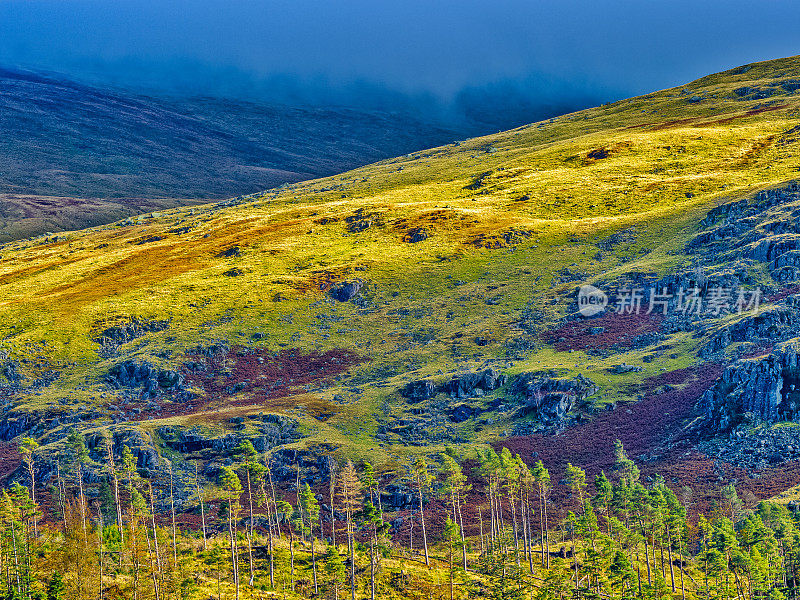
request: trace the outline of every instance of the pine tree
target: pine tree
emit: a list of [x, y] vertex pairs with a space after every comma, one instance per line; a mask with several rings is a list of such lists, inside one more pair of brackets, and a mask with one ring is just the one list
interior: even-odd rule
[[347, 522], [348, 547], [350, 555], [350, 572], [351, 600], [355, 600], [355, 590], [356, 586], [355, 569], [355, 546], [353, 524], [353, 515], [359, 504], [358, 496], [361, 488], [361, 484], [354, 466], [352, 462], [348, 460], [339, 477], [339, 485], [341, 501], [345, 511]]
[[503, 447], [500, 454], [502, 470], [502, 476], [508, 501], [512, 514], [512, 524], [514, 541], [515, 559], [518, 568], [520, 564], [519, 553], [519, 538], [516, 506], [516, 501], [519, 491], [519, 474], [516, 461], [507, 448]]
[[361, 524], [361, 528], [367, 531], [369, 539], [370, 557], [370, 580], [371, 600], [375, 600], [375, 581], [376, 559], [375, 555], [378, 533], [382, 534], [384, 530], [384, 525], [379, 512], [370, 500], [367, 500], [361, 510], [354, 514], [354, 518]]
[[[107, 456], [107, 463], [106, 468], [110, 474], [112, 479], [114, 499], [114, 505], [115, 509], [117, 526], [120, 536], [120, 543], [124, 545], [124, 525], [122, 515], [122, 507], [119, 494], [119, 481], [117, 467], [114, 457], [113, 450], [113, 442], [109, 431], [106, 428], [103, 432], [103, 438]], [[120, 553], [120, 566], [122, 563], [122, 553]]]
[[294, 563], [294, 531], [293, 526], [295, 510], [290, 503], [284, 500], [279, 500], [276, 504], [276, 511], [288, 522], [290, 561], [290, 580], [292, 592], [295, 590]]
[[420, 457], [414, 461], [412, 468], [412, 476], [417, 488], [419, 503], [420, 516], [422, 528], [424, 552], [426, 566], [430, 567], [426, 527], [423, 503], [423, 497], [431, 488], [432, 477], [428, 471], [428, 468], [424, 458]]
[[249, 518], [248, 525], [246, 529], [246, 536], [248, 547], [249, 571], [249, 587], [253, 588], [255, 575], [253, 557], [252, 544], [254, 521], [252, 483], [251, 478], [258, 478], [258, 472], [262, 467], [256, 461], [258, 454], [254, 448], [250, 440], [244, 439], [234, 450], [234, 454], [239, 457], [243, 464], [248, 498]]
[[459, 527], [448, 515], [443, 532], [443, 536], [447, 544], [448, 548], [449, 576], [449, 582], [450, 600], [454, 600], [454, 575], [455, 571], [454, 560], [454, 549], [462, 544], [462, 535]]
[[650, 502], [650, 497], [647, 491], [642, 485], [637, 483], [633, 488], [632, 493], [632, 507], [639, 529], [639, 533], [642, 537], [644, 541], [645, 557], [645, 561], [647, 569], [648, 586], [652, 586], [652, 576], [648, 542], [650, 534], [650, 518], [652, 508]]
[[200, 485], [197, 462], [194, 463], [195, 481], [195, 495], [198, 501], [201, 513], [201, 527], [203, 542], [203, 549], [208, 550], [207, 535], [205, 506], [204, 491]]
[[240, 588], [239, 584], [238, 561], [236, 535], [236, 523], [238, 522], [239, 500], [242, 493], [241, 481], [231, 467], [223, 466], [220, 471], [220, 481], [224, 494], [224, 498], [227, 504], [227, 512], [233, 580], [236, 592], [236, 600], [239, 600]]
[[79, 490], [79, 504], [81, 516], [84, 540], [87, 536], [86, 511], [86, 503], [83, 488], [83, 465], [89, 460], [89, 455], [83, 435], [79, 433], [76, 429], [72, 429], [67, 439], [67, 444], [72, 450], [74, 458], [77, 485]]
[[139, 598], [139, 575], [140, 569], [137, 534], [139, 521], [146, 512], [146, 502], [135, 486], [138, 476], [135, 466], [136, 462], [128, 446], [124, 445], [122, 451], [122, 463], [125, 476], [125, 483], [129, 497], [129, 504], [128, 508], [129, 516], [131, 559], [133, 570], [133, 586], [134, 600]]
[[318, 502], [308, 483], [305, 483], [300, 495], [301, 504], [308, 523], [311, 542], [311, 550], [314, 590], [315, 595], [318, 594], [318, 586], [315, 547], [315, 540], [314, 527], [319, 523], [320, 515], [320, 507]]
[[[38, 442], [29, 437], [23, 437], [19, 444], [19, 450], [29, 475], [31, 501], [35, 504], [36, 500], [35, 495], [35, 488], [36, 484], [35, 475], [35, 453], [39, 446]], [[34, 518], [34, 533], [38, 538], [38, 520]]]
[[324, 556], [324, 570], [328, 577], [333, 594], [333, 600], [338, 600], [339, 596], [339, 592], [345, 580], [345, 567], [340, 555], [335, 545], [329, 545]]
[[64, 592], [65, 588], [62, 575], [59, 571], [54, 571], [50, 577], [47, 586], [47, 600], [64, 600]]
[[377, 506], [382, 518], [383, 518], [380, 494], [378, 487], [378, 482], [376, 478], [374, 469], [371, 463], [365, 461], [362, 470], [362, 487], [368, 492], [370, 501], [376, 506]]
[[609, 574], [611, 582], [611, 588], [619, 593], [621, 598], [625, 598], [628, 591], [632, 589], [635, 581], [635, 575], [629, 560], [624, 552], [617, 550], [614, 555], [611, 565], [609, 567]]
[[461, 514], [461, 504], [466, 488], [466, 478], [460, 465], [451, 454], [442, 454], [442, 459], [443, 465], [442, 469], [445, 475], [445, 480], [440, 492], [447, 496], [452, 506], [453, 522], [459, 524], [459, 532], [461, 536], [462, 558], [464, 570], [467, 570], [467, 564], [466, 547], [463, 529], [463, 520]]
[[272, 499], [268, 494], [266, 490], [266, 482], [269, 471], [269, 467], [258, 462], [258, 468], [255, 472], [259, 490], [258, 495], [258, 505], [267, 509], [268, 526], [267, 528], [268, 536], [269, 558], [270, 588], [274, 589], [275, 585], [274, 572], [274, 558], [273, 523], [273, 512]]
[[568, 483], [573, 495], [576, 497], [577, 504], [583, 511], [584, 505], [584, 498], [587, 488], [585, 471], [572, 465], [571, 463], [567, 463], [566, 472]]
[[534, 466], [532, 470], [532, 474], [537, 487], [539, 501], [540, 515], [540, 524], [542, 559], [542, 564], [550, 569], [549, 534], [547, 504], [547, 495], [550, 488], [550, 476], [549, 472], [544, 466], [540, 459]]
[[632, 487], [639, 481], [640, 473], [634, 462], [629, 458], [620, 440], [616, 440], [614, 448], [614, 461], [612, 470], [620, 481], [625, 483], [628, 487]]
[[611, 483], [606, 476], [604, 471], [595, 477], [595, 487], [596, 493], [592, 500], [592, 504], [595, 509], [601, 511], [605, 516], [607, 531], [608, 536], [613, 539], [613, 534], [610, 515], [611, 502], [613, 495]]

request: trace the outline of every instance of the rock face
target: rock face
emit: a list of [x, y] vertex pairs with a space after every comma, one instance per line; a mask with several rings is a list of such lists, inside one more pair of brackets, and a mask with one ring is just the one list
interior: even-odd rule
[[717, 384], [702, 396], [700, 404], [707, 430], [712, 433], [727, 431], [749, 414], [757, 419], [772, 422], [794, 419], [800, 415], [800, 366], [798, 362], [798, 351], [800, 347], [800, 337], [781, 344], [769, 355], [759, 358], [742, 359], [727, 367]]
[[381, 501], [384, 508], [388, 508], [392, 510], [403, 510], [414, 506], [416, 498], [411, 488], [402, 484], [393, 483], [386, 486], [381, 493]]
[[741, 258], [764, 262], [777, 283], [786, 283], [800, 280], [800, 209], [797, 204], [800, 199], [800, 183], [793, 182], [783, 187], [762, 191], [752, 198], [722, 205], [711, 210], [701, 224], [707, 229], [696, 236], [688, 245], [687, 251], [695, 253], [710, 253], [714, 255], [727, 255], [728, 260]]
[[410, 401], [417, 402], [435, 397], [438, 393], [447, 393], [454, 399], [462, 399], [480, 396], [487, 392], [500, 388], [507, 380], [506, 376], [493, 369], [484, 370], [456, 376], [444, 383], [439, 385], [429, 380], [419, 380], [410, 382], [399, 390], [400, 394]]
[[277, 482], [290, 484], [293, 489], [296, 485], [299, 467], [300, 476], [299, 480], [301, 484], [306, 483], [313, 486], [329, 479], [331, 467], [334, 463], [331, 457], [337, 447], [329, 444], [322, 444], [308, 450], [279, 449], [272, 453], [270, 466], [273, 476]]
[[124, 388], [141, 388], [141, 399], [157, 397], [164, 390], [181, 390], [184, 382], [183, 375], [179, 372], [171, 370], [158, 369], [149, 363], [126, 360], [112, 367], [106, 377], [106, 381], [117, 389]]
[[329, 292], [330, 296], [334, 299], [341, 302], [346, 302], [354, 298], [359, 292], [363, 286], [363, 282], [360, 280], [352, 280], [338, 283], [332, 287]]
[[481, 395], [479, 391], [483, 392], [492, 391], [502, 386], [506, 381], [506, 377], [493, 369], [488, 369], [474, 373], [469, 373], [455, 377], [441, 387], [441, 391], [449, 393], [452, 398], [457, 398], [462, 399]]
[[796, 306], [787, 304], [771, 306], [756, 314], [746, 316], [734, 323], [724, 327], [712, 335], [708, 342], [704, 343], [700, 350], [700, 356], [708, 357], [725, 350], [730, 344], [740, 342], [748, 342], [752, 344], [769, 345], [789, 338], [796, 334], [800, 325], [800, 310]]
[[582, 375], [569, 379], [558, 379], [553, 372], [533, 372], [521, 374], [515, 378], [511, 385], [510, 392], [521, 397], [523, 404], [520, 410], [520, 416], [535, 413], [544, 424], [552, 424], [563, 421], [577, 403], [595, 394], [599, 389], [596, 384]]
[[419, 380], [410, 382], [400, 389], [400, 394], [405, 398], [413, 402], [417, 402], [429, 399], [433, 397], [438, 393], [436, 385], [432, 381], [426, 380]]
[[[197, 427], [188, 428], [175, 426], [166, 426], [159, 428], [158, 433], [165, 445], [177, 452], [184, 453], [198, 453], [206, 459], [210, 459], [223, 454], [235, 447], [246, 437], [235, 433], [219, 436], [212, 436], [202, 429]], [[297, 430], [298, 424], [297, 420], [286, 416], [273, 414], [251, 415], [246, 417], [257, 430], [259, 434], [250, 437], [255, 449], [260, 452], [265, 452], [279, 445], [296, 442], [301, 437]]]

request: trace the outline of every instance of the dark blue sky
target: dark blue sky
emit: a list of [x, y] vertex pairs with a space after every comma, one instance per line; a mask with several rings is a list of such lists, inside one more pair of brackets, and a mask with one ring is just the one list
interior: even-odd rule
[[743, 63], [796, 54], [800, 46], [800, 3], [795, 0], [547, 0], [338, 0], [0, 0], [0, 64], [38, 67], [101, 80], [156, 86], [195, 85], [201, 90], [237, 93], [287, 80], [302, 87], [352, 88], [355, 83], [448, 100], [465, 87], [514, 82], [551, 96], [588, 94], [607, 99], [661, 89]]

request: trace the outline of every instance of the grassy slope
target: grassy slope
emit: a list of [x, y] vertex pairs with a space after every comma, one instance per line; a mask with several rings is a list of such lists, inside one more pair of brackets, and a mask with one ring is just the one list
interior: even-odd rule
[[[48, 387], [18, 398], [23, 405], [55, 411], [114, 404], [114, 394], [101, 380], [114, 361], [100, 358], [89, 331], [120, 317], [172, 318], [171, 327], [126, 344], [121, 357], [145, 359], [164, 365], [178, 365], [185, 351], [203, 342], [225, 340], [232, 344], [318, 349], [349, 348], [371, 359], [330, 389], [312, 389], [296, 399], [298, 406], [340, 393], [347, 401], [326, 423], [303, 416], [313, 440], [337, 441], [380, 462], [406, 451], [390, 442], [378, 446], [372, 437], [379, 417], [400, 416], [405, 407], [389, 393], [408, 380], [490, 364], [513, 371], [554, 366], [584, 373], [601, 384], [604, 399], [624, 396], [622, 384], [691, 363], [693, 341], [683, 337], [671, 341], [680, 351], [675, 359], [646, 364], [636, 350], [613, 359], [644, 366], [643, 372], [622, 377], [606, 374], [604, 361], [541, 346], [523, 358], [507, 359], [505, 342], [522, 334], [517, 325], [525, 308], [537, 310], [541, 327], [556, 321], [568, 307], [564, 298], [578, 283], [555, 284], [556, 275], [566, 268], [582, 281], [616, 269], [662, 272], [686, 260], [681, 250], [707, 208], [756, 188], [796, 178], [800, 164], [796, 135], [785, 133], [798, 123], [800, 94], [787, 91], [779, 83], [800, 77], [800, 58], [789, 58], [709, 76], [685, 86], [575, 113], [510, 131], [389, 160], [335, 176], [269, 191], [234, 206], [222, 204], [170, 210], [79, 232], [6, 244], [0, 248], [0, 339], [11, 357], [30, 359], [22, 369], [33, 378], [38, 358], [56, 365], [63, 375]], [[331, 282], [356, 277], [368, 282], [362, 307], [331, 300], [320, 290]], [[596, 244], [613, 233], [635, 227], [636, 239], [598, 257]], [[486, 441], [508, 427], [502, 420], [478, 433], [462, 424], [464, 436]], [[732, 91], [745, 86], [776, 91], [766, 99], [741, 97]], [[417, 244], [402, 241], [409, 231], [424, 228], [430, 236]], [[372, 226], [351, 234], [347, 222], [366, 215]], [[241, 247], [241, 257], [224, 258], [218, 254], [233, 246]], [[223, 274], [236, 266], [245, 274], [235, 278]], [[254, 343], [254, 331], [266, 336]]]

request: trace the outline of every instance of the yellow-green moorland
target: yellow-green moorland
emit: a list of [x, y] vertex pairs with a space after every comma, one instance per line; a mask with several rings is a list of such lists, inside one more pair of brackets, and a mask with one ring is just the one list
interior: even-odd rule
[[[408, 407], [392, 400], [404, 382], [489, 365], [515, 372], [544, 367], [584, 373], [599, 383], [604, 399], [625, 398], [624, 385], [693, 363], [695, 339], [678, 333], [669, 341], [678, 351], [658, 363], [645, 363], [635, 349], [614, 358], [643, 368], [622, 380], [606, 372], [608, 361], [578, 352], [558, 352], [531, 333], [554, 323], [570, 309], [567, 297], [580, 282], [629, 271], [659, 274], [689, 262], [682, 249], [709, 208], [752, 191], [796, 178], [800, 169], [798, 56], [730, 70], [675, 88], [578, 112], [505, 132], [395, 158], [332, 177], [288, 186], [216, 204], [152, 213], [91, 229], [10, 243], [0, 247], [0, 350], [19, 365], [23, 389], [10, 400], [16, 408], [50, 414], [86, 412], [99, 423], [114, 416], [118, 392], [106, 384], [106, 373], [121, 360], [145, 361], [163, 368], [178, 368], [192, 348], [217, 342], [279, 351], [294, 348], [307, 352], [348, 348], [366, 360], [327, 384], [292, 390], [293, 398], [271, 405], [242, 398], [219, 414], [220, 420], [249, 412], [294, 412], [309, 435], [300, 444], [328, 441], [341, 445], [355, 458], [367, 455], [380, 464], [408, 451], [391, 436], [379, 444], [373, 437], [380, 420], [402, 416]], [[169, 321], [169, 327], [134, 338], [108, 355], [94, 338], [105, 327], [134, 320]], [[502, 418], [476, 432], [472, 424], [458, 425], [462, 440], [489, 441], [509, 426]], [[355, 280], [364, 283], [356, 302], [337, 302], [326, 293], [337, 282]], [[335, 414], [323, 420], [305, 408], [323, 401], [335, 407]], [[598, 245], [617, 232], [634, 233], [602, 253]], [[191, 423], [193, 416], [164, 416], [164, 422]], [[536, 322], [521, 329], [523, 315], [534, 313]], [[516, 339], [528, 344], [523, 352], [510, 351]], [[160, 424], [158, 414], [147, 425]]]

